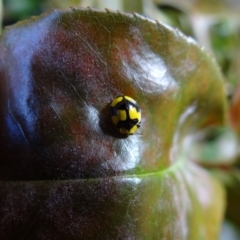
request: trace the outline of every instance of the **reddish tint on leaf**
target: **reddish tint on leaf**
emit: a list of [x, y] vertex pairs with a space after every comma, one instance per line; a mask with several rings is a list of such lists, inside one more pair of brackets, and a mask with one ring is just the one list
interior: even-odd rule
[[234, 95], [232, 99], [230, 111], [230, 118], [232, 126], [236, 131], [238, 134], [239, 136], [240, 134], [240, 84], [239, 84], [236, 89]]
[[[118, 13], [102, 13], [89, 10], [81, 11], [72, 10], [68, 12], [53, 11], [52, 13], [25, 23], [16, 25], [6, 30], [2, 38], [1, 47], [1, 80], [3, 96], [1, 111], [3, 125], [1, 139], [3, 151], [1, 151], [0, 174], [2, 179], [23, 180], [80, 178], [113, 176], [126, 172], [137, 172], [140, 168], [142, 172], [156, 172], [171, 166], [170, 152], [173, 147], [173, 141], [181, 116], [186, 112], [191, 111], [185, 122], [189, 121], [181, 137], [192, 131], [196, 131], [208, 125], [218, 125], [223, 123], [222, 81], [210, 59], [196, 45], [192, 40], [184, 37], [178, 32], [174, 32], [163, 26], [135, 15], [131, 16]], [[111, 122], [109, 115], [109, 103], [119, 94], [127, 95], [135, 99], [141, 107], [143, 118], [139, 134], [128, 137], [121, 135]]]

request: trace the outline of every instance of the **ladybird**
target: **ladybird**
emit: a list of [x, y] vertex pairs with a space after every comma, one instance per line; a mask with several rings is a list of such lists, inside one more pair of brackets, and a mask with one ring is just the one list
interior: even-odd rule
[[114, 99], [113, 100], [110, 105], [110, 113], [113, 124], [116, 125], [120, 133], [126, 135], [132, 135], [140, 127], [141, 117], [141, 111], [136, 101], [130, 97], [120, 95], [122, 96], [119, 96]]

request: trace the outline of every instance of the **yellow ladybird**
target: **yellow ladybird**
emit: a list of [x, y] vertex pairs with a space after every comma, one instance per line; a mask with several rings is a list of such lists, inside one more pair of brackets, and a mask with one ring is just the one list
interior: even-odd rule
[[111, 102], [110, 109], [110, 113], [113, 124], [116, 125], [119, 130], [120, 134], [130, 135], [137, 131], [137, 130], [140, 126], [141, 118], [141, 112], [139, 107], [136, 101], [130, 97], [126, 96], [118, 96]]

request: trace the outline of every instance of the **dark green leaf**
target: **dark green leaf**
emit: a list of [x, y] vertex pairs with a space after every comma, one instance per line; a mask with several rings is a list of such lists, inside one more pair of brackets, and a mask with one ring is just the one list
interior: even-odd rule
[[[187, 239], [192, 240], [217, 239], [224, 206], [223, 188], [203, 170], [187, 159], [182, 147], [186, 139], [191, 140], [195, 134], [204, 130], [210, 126], [223, 126], [225, 122], [225, 105], [223, 81], [218, 69], [210, 56], [191, 39], [168, 27], [136, 15], [129, 15], [112, 12], [103, 12], [87, 9], [66, 11], [55, 11], [16, 25], [4, 31], [0, 44], [0, 134], [0, 170], [1, 186], [0, 239], [7, 239], [109, 239]], [[109, 114], [109, 104], [115, 96], [123, 94], [136, 99], [142, 111], [142, 123], [138, 134], [130, 136], [122, 136], [111, 122]]]

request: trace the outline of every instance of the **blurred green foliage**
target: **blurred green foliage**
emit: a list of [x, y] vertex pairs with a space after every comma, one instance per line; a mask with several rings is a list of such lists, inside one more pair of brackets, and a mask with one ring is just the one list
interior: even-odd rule
[[40, 14], [43, 10], [44, 12], [43, 5], [44, 1], [34, 0], [3, 0], [3, 7], [4, 5], [3, 12], [3, 26], [9, 25], [14, 23], [20, 20], [21, 20], [31, 17], [29, 16]]

